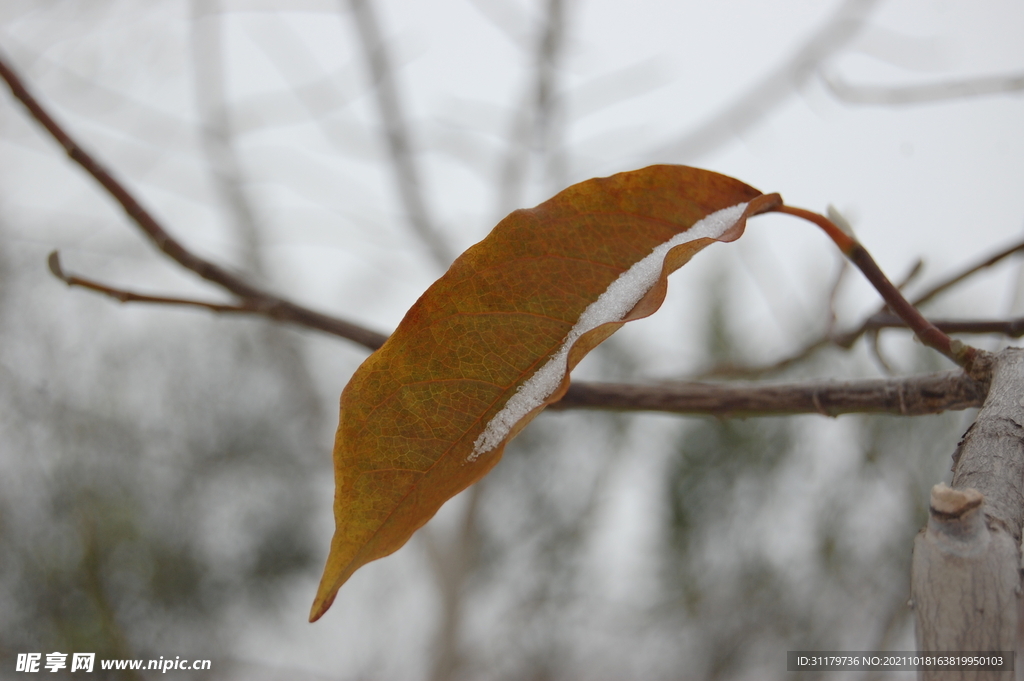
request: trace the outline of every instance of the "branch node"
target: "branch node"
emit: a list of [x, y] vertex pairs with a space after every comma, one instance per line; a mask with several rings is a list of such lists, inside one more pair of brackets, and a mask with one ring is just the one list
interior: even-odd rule
[[983, 511], [984, 497], [981, 492], [972, 488], [962, 489], [953, 489], [942, 483], [933, 486], [931, 493], [927, 533], [943, 553], [961, 556], [975, 555], [986, 548], [989, 539]]
[[984, 496], [976, 489], [970, 488], [963, 490], [953, 489], [942, 482], [932, 487], [930, 498], [930, 513], [944, 519], [960, 518], [970, 510], [980, 507], [984, 500]]
[[976, 381], [987, 385], [991, 383], [993, 374], [994, 367], [995, 355], [987, 351], [966, 346], [967, 350], [970, 352], [964, 365], [964, 370], [966, 374]]
[[815, 388], [811, 393], [812, 403], [816, 411], [821, 415], [829, 417], [834, 416], [827, 411], [821, 403], [819, 395], [819, 391]]

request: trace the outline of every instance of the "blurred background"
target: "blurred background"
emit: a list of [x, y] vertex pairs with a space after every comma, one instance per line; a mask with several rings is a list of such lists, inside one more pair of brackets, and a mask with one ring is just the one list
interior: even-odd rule
[[[339, 392], [368, 352], [351, 342], [267, 321], [164, 306], [126, 305], [63, 284], [46, 271], [46, 254], [57, 248], [67, 269], [132, 291], [224, 300], [228, 297], [159, 254], [90, 178], [72, 164], [4, 88], [0, 115], [0, 678], [12, 677], [17, 652], [96, 652], [98, 658], [211, 658], [203, 679], [459, 680], [782, 679], [787, 649], [913, 650], [912, 612], [908, 607], [911, 540], [925, 520], [930, 485], [949, 478], [950, 455], [973, 413], [907, 418], [854, 416], [745, 419], [572, 411], [545, 413], [508, 447], [503, 461], [483, 482], [453, 500], [402, 551], [358, 571], [321, 622], [305, 622], [333, 530], [331, 452]], [[1021, 238], [1024, 227], [1024, 5], [1008, 0], [697, 2], [585, 0], [2, 0], [0, 47], [45, 104], [190, 248], [297, 302], [387, 333], [450, 261], [514, 208], [535, 205], [571, 183], [655, 163], [684, 163], [720, 171], [814, 211], [835, 205], [893, 279], [904, 280], [920, 261], [910, 294]], [[853, 378], [951, 368], [897, 330], [841, 348], [801, 351], [831, 331], [853, 329], [878, 306], [877, 297], [814, 228], [783, 216], [756, 217], [740, 242], [710, 248], [673, 278], [659, 315], [626, 327], [579, 366], [576, 377], [608, 380]], [[1007, 318], [1022, 312], [1020, 266], [1011, 260], [964, 283], [926, 308], [933, 315]], [[994, 351], [1012, 340], [972, 337]]]

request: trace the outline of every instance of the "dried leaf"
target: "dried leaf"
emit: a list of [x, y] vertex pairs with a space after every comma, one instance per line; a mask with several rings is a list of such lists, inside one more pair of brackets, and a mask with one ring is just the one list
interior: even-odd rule
[[398, 550], [447, 500], [485, 475], [500, 459], [505, 443], [568, 388], [568, 372], [591, 350], [626, 322], [652, 314], [664, 300], [667, 276], [713, 240], [730, 241], [742, 234], [746, 218], [782, 203], [777, 195], [766, 195], [732, 178], [695, 168], [662, 165], [576, 184], [533, 209], [512, 212], [482, 241], [465, 252], [416, 302], [388, 341], [362, 364], [342, 393], [340, 422], [334, 451], [336, 532], [310, 619], [314, 622], [329, 608], [339, 588], [358, 567]]

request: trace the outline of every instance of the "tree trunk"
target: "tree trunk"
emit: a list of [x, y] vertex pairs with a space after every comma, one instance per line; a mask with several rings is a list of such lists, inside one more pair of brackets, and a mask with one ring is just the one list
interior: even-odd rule
[[[929, 521], [914, 542], [911, 582], [912, 604], [916, 612], [916, 648], [922, 652], [977, 652], [1016, 651], [1019, 647], [1021, 576], [1021, 533], [1024, 518], [1024, 351], [1009, 348], [993, 358], [991, 387], [984, 405], [954, 454], [952, 489], [941, 483], [932, 489]], [[953, 670], [920, 672], [923, 681], [971, 680], [1012, 681], [1016, 672], [1004, 671]]]

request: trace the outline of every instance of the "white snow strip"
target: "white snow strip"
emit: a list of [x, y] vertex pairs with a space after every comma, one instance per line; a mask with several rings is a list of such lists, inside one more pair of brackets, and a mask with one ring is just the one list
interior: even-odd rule
[[492, 418], [474, 444], [474, 450], [466, 459], [473, 462], [482, 454], [492, 450], [502, 442], [515, 424], [545, 401], [560, 385], [566, 371], [568, 352], [581, 335], [605, 323], [620, 321], [658, 281], [667, 252], [674, 247], [701, 238], [717, 238], [736, 223], [745, 211], [747, 204], [742, 203], [718, 211], [695, 223], [692, 227], [653, 249], [651, 253], [624, 272], [592, 303], [586, 308], [557, 351], [542, 368], [521, 385], [501, 410]]

